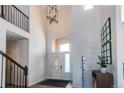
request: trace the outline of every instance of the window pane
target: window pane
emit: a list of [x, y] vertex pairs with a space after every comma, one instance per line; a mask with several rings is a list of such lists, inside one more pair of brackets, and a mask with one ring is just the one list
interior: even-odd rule
[[68, 53], [69, 54], [65, 54], [65, 73], [70, 73], [70, 54]]
[[59, 50], [59, 52], [69, 52], [70, 50], [69, 43], [64, 44], [60, 45]]

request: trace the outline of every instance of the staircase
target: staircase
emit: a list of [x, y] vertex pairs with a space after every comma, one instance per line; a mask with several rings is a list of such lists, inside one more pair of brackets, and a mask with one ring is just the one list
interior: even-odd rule
[[19, 64], [14, 60], [8, 56], [0, 50], [0, 87], [2, 88], [6, 87], [4, 88], [27, 88], [27, 80], [28, 70], [27, 66], [24, 67]]

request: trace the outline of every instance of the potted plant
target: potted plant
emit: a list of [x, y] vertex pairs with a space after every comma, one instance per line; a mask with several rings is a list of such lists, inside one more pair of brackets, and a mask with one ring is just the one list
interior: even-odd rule
[[96, 63], [98, 64], [102, 67], [100, 67], [100, 72], [102, 73], [106, 73], [107, 68], [107, 64], [105, 62], [105, 57], [103, 56], [99, 56], [98, 54], [99, 62]]

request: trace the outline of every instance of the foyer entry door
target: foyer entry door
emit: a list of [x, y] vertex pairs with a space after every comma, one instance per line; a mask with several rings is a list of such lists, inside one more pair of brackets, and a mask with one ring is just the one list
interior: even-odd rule
[[52, 79], [67, 80], [71, 80], [71, 72], [70, 65], [71, 67], [70, 60], [70, 54], [68, 52], [64, 52], [62, 53], [53, 53], [52, 57], [51, 60], [52, 58], [51, 63], [51, 72], [52, 76], [51, 74], [52, 78]]

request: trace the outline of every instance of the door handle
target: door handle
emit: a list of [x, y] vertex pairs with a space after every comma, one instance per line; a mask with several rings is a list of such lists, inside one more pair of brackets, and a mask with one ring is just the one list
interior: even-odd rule
[[62, 69], [62, 65], [61, 64], [60, 69]]

